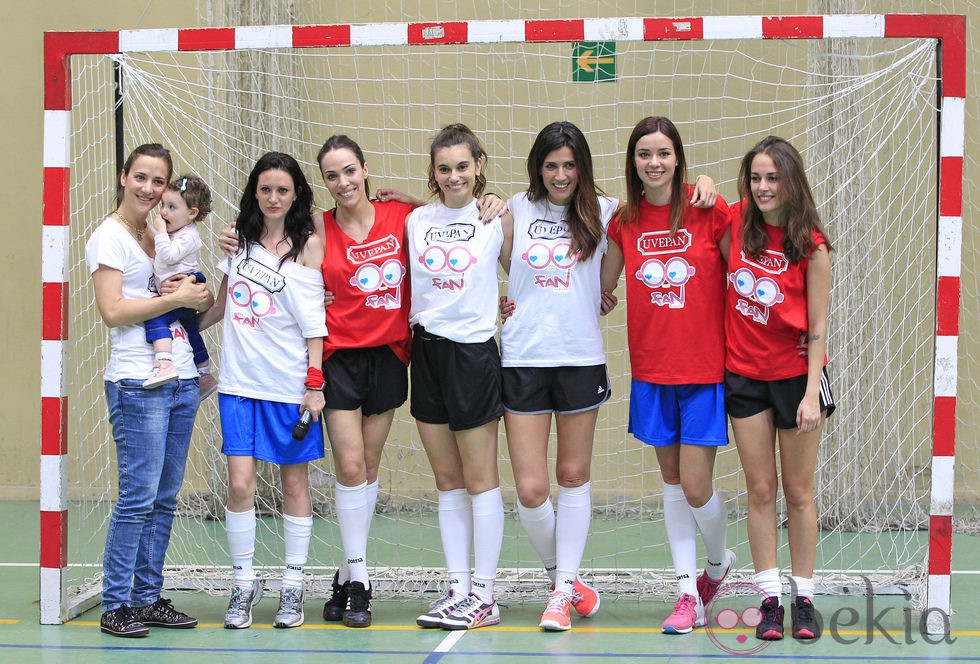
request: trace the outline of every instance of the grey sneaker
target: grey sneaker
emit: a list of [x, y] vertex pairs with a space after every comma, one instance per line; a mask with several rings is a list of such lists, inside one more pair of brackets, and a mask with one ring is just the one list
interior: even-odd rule
[[283, 586], [280, 592], [279, 607], [274, 620], [274, 627], [279, 628], [289, 628], [301, 626], [304, 621], [304, 615], [303, 606], [305, 595], [305, 588], [301, 587], [299, 588], [288, 586]]
[[263, 593], [263, 588], [256, 578], [250, 587], [243, 587], [236, 584], [233, 588], [229, 604], [225, 616], [224, 627], [228, 629], [242, 629], [250, 627], [252, 623], [252, 608], [259, 603]]

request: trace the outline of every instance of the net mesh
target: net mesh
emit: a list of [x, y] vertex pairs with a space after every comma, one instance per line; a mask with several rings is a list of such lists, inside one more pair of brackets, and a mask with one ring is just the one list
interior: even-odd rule
[[[692, 174], [709, 173], [729, 202], [736, 199], [734, 180], [742, 154], [768, 133], [785, 137], [802, 151], [823, 220], [835, 246], [829, 347], [832, 382], [840, 408], [827, 425], [818, 463], [818, 583], [827, 589], [855, 586], [859, 574], [917, 591], [927, 547], [935, 276], [937, 85], [934, 40], [616, 42], [614, 81], [571, 82], [574, 63], [571, 43], [266, 49], [201, 54], [161, 53], [74, 57], [71, 156], [70, 340], [68, 368], [72, 587], [80, 589], [97, 577], [106, 524], [115, 494], [115, 458], [100, 377], [107, 358], [107, 333], [95, 307], [84, 263], [84, 241], [114, 207], [115, 177], [113, 67], [121, 70], [126, 150], [152, 139], [172, 148], [178, 173], [195, 171], [215, 192], [214, 212], [203, 224], [205, 274], [215, 274], [217, 232], [234, 217], [241, 189], [256, 158], [270, 149], [291, 153], [304, 165], [318, 205], [333, 206], [312, 161], [326, 136], [345, 132], [359, 142], [367, 157], [372, 183], [423, 196], [429, 141], [440, 126], [460, 120], [474, 129], [489, 149], [488, 189], [505, 198], [526, 188], [525, 159], [537, 130], [553, 120], [570, 120], [589, 136], [598, 184], [612, 197], [623, 196], [624, 145], [635, 122], [646, 115], [667, 115], [680, 127]], [[626, 432], [629, 369], [626, 344], [623, 288], [619, 308], [602, 320], [614, 397], [599, 412], [592, 477], [595, 513], [582, 571], [609, 592], [670, 594], [674, 583], [661, 514], [662, 486], [654, 454]], [[368, 554], [373, 577], [391, 593], [417, 594], [439, 584], [442, 560], [435, 514], [436, 491], [414, 424], [405, 406], [399, 411], [382, 460], [379, 503]], [[176, 585], [221, 588], [230, 580], [222, 521], [226, 487], [215, 399], [202, 404], [168, 561]], [[341, 551], [332, 506], [332, 461], [311, 463], [311, 484], [317, 520], [308, 569], [314, 594], [327, 589]], [[499, 466], [509, 516], [501, 565], [505, 592], [539, 591], [546, 577], [513, 515], [513, 481], [501, 436]], [[260, 515], [256, 564], [273, 576], [281, 565], [282, 530], [276, 468], [261, 464], [257, 508]], [[738, 550], [743, 574], [751, 571], [745, 524], [745, 487], [732, 444], [717, 456], [716, 485], [730, 512], [730, 543]], [[219, 328], [205, 335], [216, 365], [221, 341]]]

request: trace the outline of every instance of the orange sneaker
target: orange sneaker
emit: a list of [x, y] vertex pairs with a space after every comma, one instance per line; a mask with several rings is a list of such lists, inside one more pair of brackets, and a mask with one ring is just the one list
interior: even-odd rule
[[570, 616], [573, 600], [572, 596], [562, 591], [555, 591], [549, 599], [545, 610], [538, 627], [547, 631], [567, 631], [571, 629]]
[[574, 582], [574, 595], [572, 598], [572, 604], [578, 614], [585, 618], [592, 618], [599, 611], [600, 603], [600, 598], [597, 591], [593, 588], [587, 585], [577, 576]]

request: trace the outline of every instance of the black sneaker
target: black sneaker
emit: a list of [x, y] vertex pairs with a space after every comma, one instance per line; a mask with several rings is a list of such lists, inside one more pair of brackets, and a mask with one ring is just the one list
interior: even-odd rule
[[131, 609], [125, 604], [116, 609], [103, 612], [100, 623], [101, 632], [115, 636], [130, 638], [146, 637], [149, 633], [149, 628], [135, 617]]
[[343, 584], [339, 584], [339, 569], [334, 576], [332, 586], [332, 593], [330, 598], [325, 604], [323, 610], [323, 617], [324, 621], [335, 622], [343, 620], [344, 612], [347, 605], [350, 582], [348, 581]]
[[821, 632], [819, 612], [816, 611], [810, 598], [797, 597], [795, 601], [791, 606], [791, 610], [793, 637], [797, 639], [814, 639], [819, 638]]
[[372, 593], [370, 589], [366, 589], [361, 582], [355, 581], [350, 583], [348, 594], [348, 600], [346, 608], [343, 614], [343, 622], [345, 626], [353, 628], [362, 628], [371, 626], [371, 619], [370, 602]]
[[760, 611], [762, 615], [761, 621], [756, 628], [756, 638], [762, 640], [781, 640], [783, 637], [783, 628], [784, 608], [779, 603], [778, 597], [767, 597], [762, 603]]
[[142, 607], [135, 607], [131, 609], [135, 618], [147, 626], [180, 629], [192, 628], [198, 625], [198, 620], [175, 609], [170, 599], [159, 598], [155, 603]]

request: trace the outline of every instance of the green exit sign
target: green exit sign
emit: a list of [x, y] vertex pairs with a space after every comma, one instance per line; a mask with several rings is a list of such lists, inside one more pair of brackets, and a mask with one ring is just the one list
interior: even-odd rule
[[616, 79], [615, 64], [615, 41], [604, 41], [600, 42], [573, 42], [573, 82], [581, 82], [610, 81]]

